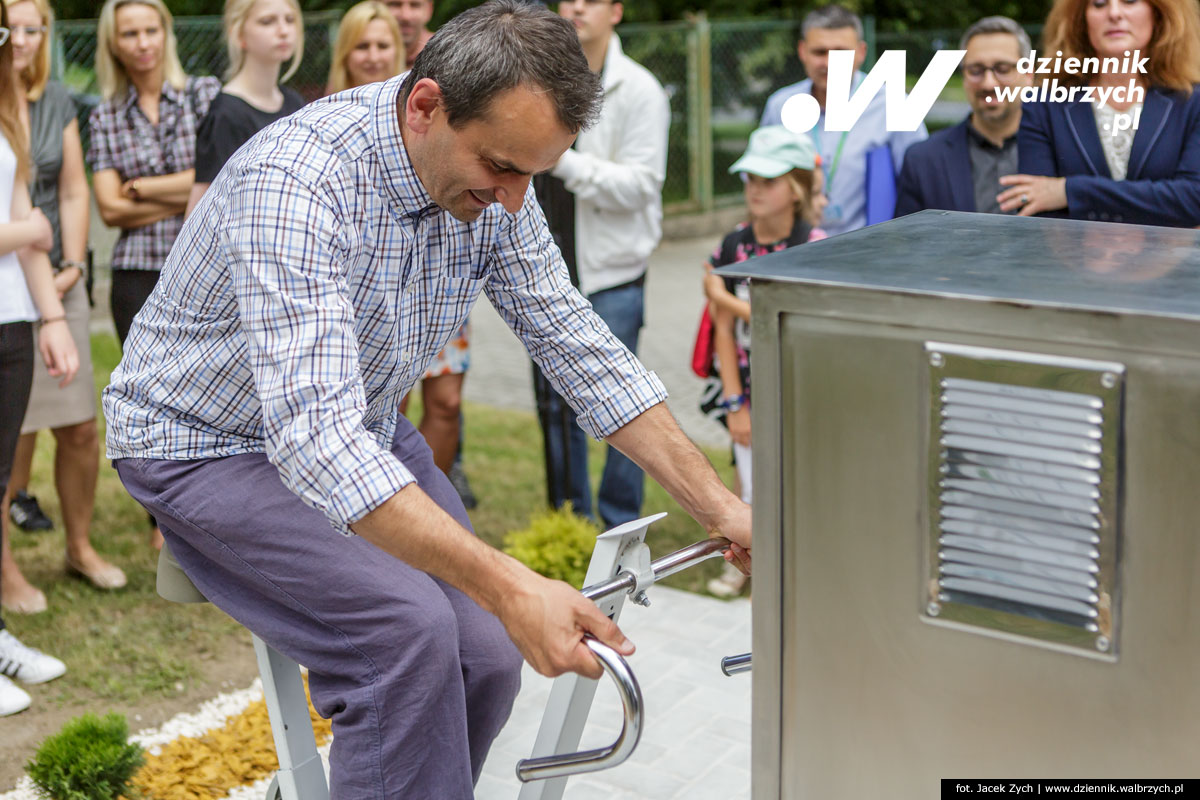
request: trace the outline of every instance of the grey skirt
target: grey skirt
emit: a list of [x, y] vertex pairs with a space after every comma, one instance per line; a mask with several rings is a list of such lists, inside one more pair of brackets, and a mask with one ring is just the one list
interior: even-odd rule
[[40, 355], [35, 352], [34, 378], [28, 406], [22, 428], [22, 434], [35, 432], [43, 429], [64, 427], [87, 421], [96, 416], [96, 396], [90, 346], [89, 326], [90, 312], [82, 277], [62, 299], [70, 331], [77, 348], [80, 364], [77, 374], [67, 388], [59, 388], [59, 379], [50, 375]]

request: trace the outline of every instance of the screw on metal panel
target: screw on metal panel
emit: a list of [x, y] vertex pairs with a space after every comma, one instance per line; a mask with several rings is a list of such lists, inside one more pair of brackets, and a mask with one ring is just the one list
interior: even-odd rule
[[932, 352], [929, 356], [930, 364], [935, 367], [941, 367], [944, 363], [943, 355], [937, 352]]
[[1095, 646], [1098, 651], [1107, 652], [1110, 648], [1111, 644], [1110, 639], [1106, 636], [1100, 635], [1095, 640]]
[[936, 617], [940, 615], [941, 607], [938, 603], [934, 602], [930, 602], [926, 608], [926, 612], [928, 616]]
[[637, 604], [647, 607], [651, 605], [650, 601], [644, 590], [633, 596], [632, 601]]
[[1101, 375], [1101, 385], [1105, 388], [1113, 388], [1117, 382], [1117, 376], [1111, 372], [1106, 372]]

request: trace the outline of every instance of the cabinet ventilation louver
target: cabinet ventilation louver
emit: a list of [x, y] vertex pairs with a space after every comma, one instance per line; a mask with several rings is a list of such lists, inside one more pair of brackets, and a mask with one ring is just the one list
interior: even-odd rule
[[926, 617], [1078, 649], [1096, 655], [1114, 656], [1117, 498], [1123, 366], [1117, 364], [1015, 352], [927, 343], [931, 371], [930, 488], [931, 532]]

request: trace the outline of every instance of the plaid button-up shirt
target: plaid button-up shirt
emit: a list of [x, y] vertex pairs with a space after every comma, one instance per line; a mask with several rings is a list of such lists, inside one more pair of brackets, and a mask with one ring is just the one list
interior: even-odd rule
[[343, 531], [409, 483], [414, 476], [389, 452], [400, 400], [460, 326], [483, 291], [595, 437], [605, 437], [667, 397], [661, 382], [620, 344], [571, 284], [531, 189], [516, 216], [492, 203], [475, 222], [463, 223], [435, 205], [416, 175], [402, 141], [396, 109], [401, 77], [319, 101], [261, 131], [227, 163], [185, 225], [153, 293], [136, 319], [121, 362], [104, 394], [108, 457], [188, 460], [264, 451], [286, 485]]
[[[159, 104], [159, 123], [152, 125], [139, 106], [137, 89], [131, 86], [125, 96], [102, 102], [91, 113], [89, 120], [90, 142], [86, 159], [93, 172], [114, 168], [122, 181], [143, 177], [166, 175], [194, 168], [196, 130], [221, 86], [216, 77], [188, 77], [185, 89], [181, 91], [165, 82]], [[116, 270], [157, 270], [161, 268], [183, 223], [183, 213], [142, 227], [122, 230], [112, 254], [112, 268]]]

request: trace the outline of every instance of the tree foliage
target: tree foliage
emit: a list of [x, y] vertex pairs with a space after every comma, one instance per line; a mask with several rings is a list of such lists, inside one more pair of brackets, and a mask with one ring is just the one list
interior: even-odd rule
[[[846, 5], [860, 14], [875, 16], [880, 31], [903, 31], [933, 28], [963, 28], [982, 16], [1004, 14], [1024, 23], [1041, 23], [1050, 7], [1046, 0], [981, 0], [977, 3], [963, 3], [959, 0], [846, 0]], [[712, 18], [799, 18], [808, 10], [822, 3], [782, 3], [777, 0], [640, 0], [625, 4], [625, 19], [632, 22], [649, 22], [677, 20], [692, 12], [703, 10]], [[169, 7], [176, 16], [203, 15], [220, 15], [224, 0], [171, 0]], [[89, 18], [97, 15], [98, 0], [55, 0], [55, 8], [61, 18]], [[434, 24], [439, 24], [459, 12], [477, 4], [479, 0], [435, 0]], [[352, 5], [351, 0], [299, 0], [303, 11], [342, 10]]]

